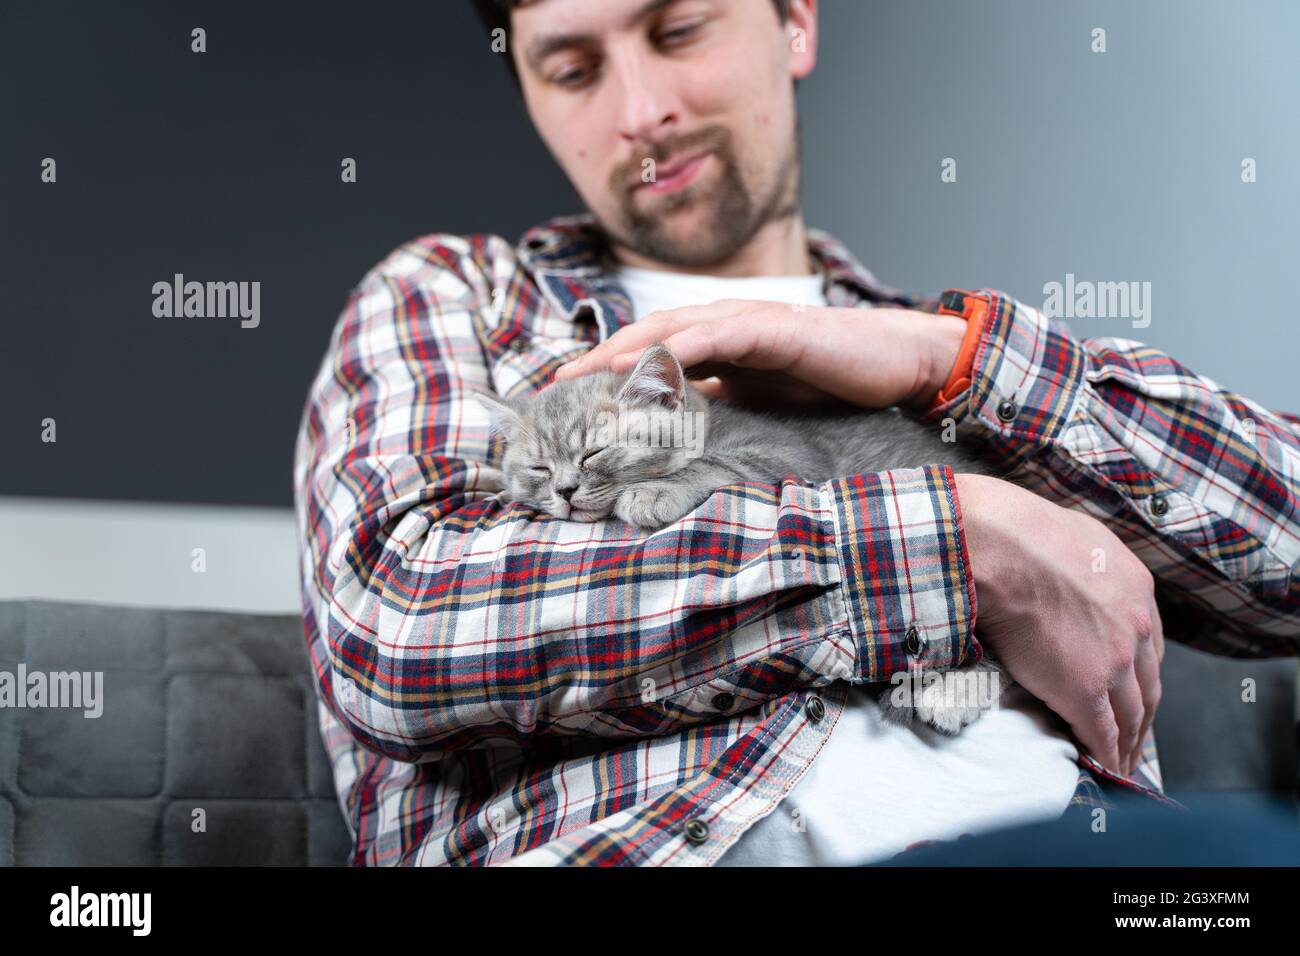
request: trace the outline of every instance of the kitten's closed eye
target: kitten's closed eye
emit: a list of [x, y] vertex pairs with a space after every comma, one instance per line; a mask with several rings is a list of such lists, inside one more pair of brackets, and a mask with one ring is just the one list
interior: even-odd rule
[[580, 462], [580, 467], [596, 471], [600, 471], [603, 465], [608, 465], [611, 457], [608, 453], [612, 450], [608, 448], [590, 450], [583, 456]]

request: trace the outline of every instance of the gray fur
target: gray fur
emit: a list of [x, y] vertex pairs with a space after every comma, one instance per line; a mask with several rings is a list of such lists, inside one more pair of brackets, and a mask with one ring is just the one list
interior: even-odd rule
[[[632, 373], [601, 372], [555, 383], [525, 401], [507, 401], [480, 393], [475, 395], [490, 413], [493, 429], [507, 439], [502, 469], [506, 482], [505, 496], [562, 519], [592, 521], [613, 517], [644, 528], [659, 528], [690, 514], [722, 486], [743, 481], [772, 482], [790, 474], [813, 484], [856, 474], [944, 463], [961, 473], [996, 474], [969, 446], [943, 441], [939, 428], [924, 426], [898, 409], [776, 413], [756, 412], [709, 397], [690, 386], [678, 361], [668, 348], [658, 344], [647, 348]], [[601, 428], [622, 411], [666, 429], [689, 415], [699, 442], [692, 447], [665, 447], [626, 433], [609, 443]], [[928, 688], [915, 710], [890, 703], [887, 684], [880, 694], [882, 710], [891, 719], [905, 721], [912, 716], [948, 735], [980, 717], [981, 708], [936, 706]], [[1003, 668], [988, 658], [961, 671], [995, 670], [1003, 690], [1011, 683]]]

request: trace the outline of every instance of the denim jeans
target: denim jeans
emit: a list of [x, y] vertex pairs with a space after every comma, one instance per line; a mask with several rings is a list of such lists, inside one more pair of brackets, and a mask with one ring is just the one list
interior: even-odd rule
[[1090, 813], [1071, 814], [1058, 820], [995, 831], [954, 841], [919, 847], [875, 866], [1300, 866], [1300, 828], [1294, 803], [1281, 796], [1274, 799], [1202, 794], [1176, 797], [1188, 808], [1186, 812], [1150, 805], [1137, 798], [1124, 798], [1105, 814], [1103, 831]]

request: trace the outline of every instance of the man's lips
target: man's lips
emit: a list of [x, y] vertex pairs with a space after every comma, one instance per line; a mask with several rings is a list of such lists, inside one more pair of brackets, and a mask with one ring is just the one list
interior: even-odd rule
[[692, 157], [676, 161], [670, 165], [658, 167], [655, 172], [655, 180], [651, 182], [638, 182], [637, 189], [658, 193], [667, 193], [683, 187], [692, 180], [703, 162], [711, 153], [705, 152]]

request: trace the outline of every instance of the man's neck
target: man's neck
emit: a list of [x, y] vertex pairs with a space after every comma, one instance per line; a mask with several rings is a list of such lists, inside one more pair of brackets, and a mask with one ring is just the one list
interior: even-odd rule
[[648, 258], [611, 239], [610, 249], [617, 262], [627, 266], [677, 273], [731, 277], [774, 276], [805, 276], [817, 272], [816, 264], [809, 252], [802, 215], [794, 215], [770, 221], [763, 225], [743, 247], [725, 260], [703, 267], [679, 266]]

